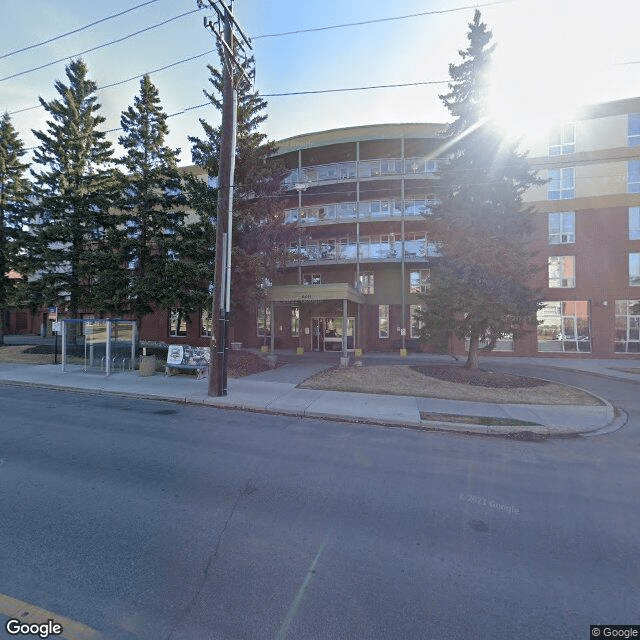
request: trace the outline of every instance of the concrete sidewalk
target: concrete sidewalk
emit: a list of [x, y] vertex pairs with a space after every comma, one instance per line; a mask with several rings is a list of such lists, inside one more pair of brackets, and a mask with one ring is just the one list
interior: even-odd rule
[[[59, 365], [0, 364], [0, 382], [102, 394], [110, 394], [214, 406], [221, 408], [261, 411], [272, 413], [417, 428], [496, 434], [527, 432], [547, 436], [567, 436], [615, 428], [616, 417], [610, 403], [594, 406], [500, 404], [448, 400], [429, 398], [301, 389], [296, 386], [299, 381], [332, 364], [308, 359], [287, 364], [273, 371], [237, 379], [229, 379], [228, 395], [224, 397], [210, 397], [207, 392], [208, 382], [206, 378], [198, 380], [192, 375], [165, 376], [160, 373], [144, 378], [136, 372], [115, 373], [109, 376], [83, 372], [79, 366], [63, 374]], [[421, 412], [467, 416], [481, 416], [489, 418], [487, 425], [447, 422], [440, 420], [421, 420]], [[491, 417], [498, 421], [515, 419], [534, 423], [539, 426], [515, 426], [491, 424]]]

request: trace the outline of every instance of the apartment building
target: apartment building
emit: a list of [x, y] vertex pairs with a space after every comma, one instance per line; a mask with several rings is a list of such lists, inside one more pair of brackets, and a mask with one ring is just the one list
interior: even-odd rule
[[[291, 171], [285, 182], [283, 205], [288, 223], [297, 226], [298, 240], [290, 246], [290, 261], [271, 289], [267, 304], [256, 311], [256, 319], [244, 318], [235, 338], [250, 346], [262, 344], [313, 351], [430, 349], [418, 343], [418, 327], [413, 316], [420, 294], [429, 287], [430, 268], [437, 263], [437, 246], [429, 228], [429, 209], [437, 200], [437, 174], [439, 151], [443, 143], [444, 124], [389, 124], [348, 128], [298, 136], [279, 142], [279, 155]], [[610, 357], [640, 353], [640, 97], [586, 107], [537, 138], [533, 134], [527, 141], [530, 163], [548, 183], [528, 191], [525, 199], [535, 207], [532, 243], [540, 269], [536, 283], [545, 302], [538, 315], [539, 326], [516, 340], [507, 334], [498, 342], [496, 353], [527, 356], [540, 355], [555, 357], [565, 354]], [[464, 353], [465, 343], [456, 340], [452, 346], [455, 353]]]

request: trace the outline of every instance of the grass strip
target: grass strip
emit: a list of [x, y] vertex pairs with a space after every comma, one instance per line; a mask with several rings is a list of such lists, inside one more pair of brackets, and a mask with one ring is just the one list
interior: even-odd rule
[[446, 414], [420, 411], [421, 420], [469, 424], [477, 424], [487, 426], [543, 426], [537, 423], [509, 418], [501, 418], [482, 416], [475, 416], [452, 414]]

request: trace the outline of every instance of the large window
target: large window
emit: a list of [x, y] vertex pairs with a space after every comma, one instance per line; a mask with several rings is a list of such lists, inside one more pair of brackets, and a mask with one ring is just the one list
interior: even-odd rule
[[578, 352], [587, 353], [591, 351], [591, 343], [589, 321], [589, 301], [558, 301], [544, 303], [537, 313], [538, 326], [537, 331], [538, 352]]
[[378, 320], [379, 338], [384, 339], [389, 338], [389, 305], [378, 305]]
[[290, 323], [291, 327], [291, 337], [299, 337], [300, 321], [300, 307], [291, 307]]
[[211, 309], [203, 307], [201, 311], [201, 337], [211, 337], [212, 333], [212, 328]]
[[374, 271], [364, 271], [360, 273], [360, 282], [363, 294], [373, 294], [375, 290], [374, 285]]
[[549, 288], [575, 288], [575, 256], [551, 256], [548, 261]]
[[640, 145], [640, 112], [635, 114], [629, 114], [628, 119], [628, 146], [636, 146]]
[[187, 335], [186, 321], [186, 317], [182, 308], [171, 308], [169, 311], [169, 333], [170, 337], [183, 337]]
[[257, 333], [258, 337], [269, 337], [271, 334], [271, 310], [269, 305], [263, 305], [258, 307], [257, 312]]
[[422, 270], [410, 271], [410, 285], [409, 289], [410, 293], [426, 293], [430, 286], [430, 269], [424, 269]]
[[616, 300], [615, 305], [615, 328], [614, 351], [621, 353], [640, 353], [640, 300]]
[[628, 163], [628, 193], [640, 193], [640, 160], [629, 160]]
[[423, 326], [423, 322], [418, 318], [417, 319], [416, 314], [423, 310], [421, 305], [409, 305], [410, 321], [410, 338], [420, 338], [420, 330]]
[[575, 149], [575, 127], [573, 123], [569, 123], [556, 127], [550, 132], [549, 143], [549, 156], [561, 155], [574, 153]]
[[575, 170], [572, 168], [549, 169], [548, 199], [551, 200], [571, 199], [575, 197]]
[[629, 240], [636, 240], [640, 239], [640, 207], [636, 206], [637, 207], [630, 207], [629, 210], [628, 222], [629, 234]]
[[549, 244], [570, 244], [575, 243], [575, 212], [559, 212], [548, 214], [548, 224]]
[[321, 284], [321, 273], [308, 273], [303, 275], [303, 285], [317, 285]]
[[629, 253], [629, 286], [640, 286], [640, 253]]

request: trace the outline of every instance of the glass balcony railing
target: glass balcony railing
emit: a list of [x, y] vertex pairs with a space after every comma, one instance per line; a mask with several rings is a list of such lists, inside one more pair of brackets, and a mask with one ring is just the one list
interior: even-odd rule
[[297, 185], [302, 185], [306, 188], [323, 182], [334, 181], [353, 180], [357, 178], [370, 178], [406, 175], [426, 175], [435, 173], [437, 169], [437, 160], [422, 158], [411, 158], [399, 159], [378, 159], [355, 162], [354, 161], [306, 167], [292, 170], [283, 181], [284, 188], [295, 189]]
[[[393, 218], [402, 216], [401, 200], [397, 199], [339, 203], [290, 209], [285, 211], [285, 219], [287, 223], [299, 222], [300, 225], [315, 224], [323, 222], [346, 222], [354, 220], [373, 220], [381, 218]], [[438, 201], [434, 198], [405, 200], [404, 217], [424, 216], [431, 213], [431, 209]]]
[[[400, 261], [402, 257], [403, 242], [398, 236], [377, 236], [373, 237], [361, 237], [359, 243], [354, 239], [328, 239], [304, 242], [299, 246], [295, 244], [290, 245], [288, 266], [300, 263], [319, 263], [326, 262], [341, 263], [358, 261], [358, 255], [360, 262], [375, 261]], [[420, 234], [411, 234], [404, 240], [404, 260], [409, 261], [414, 260], [418, 261], [439, 255], [438, 247], [436, 243], [428, 241], [427, 236]]]

